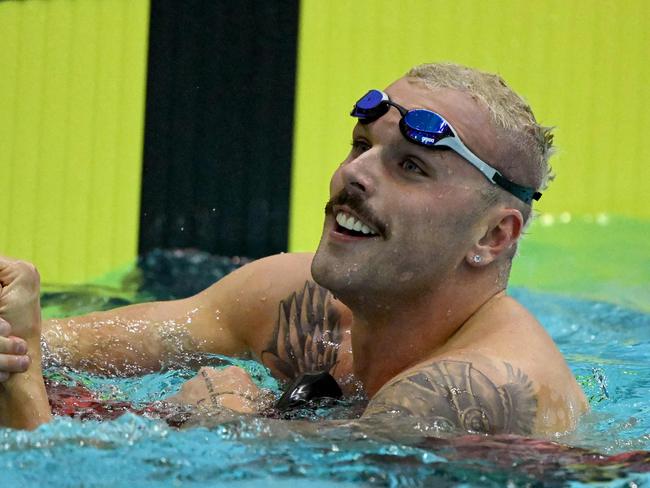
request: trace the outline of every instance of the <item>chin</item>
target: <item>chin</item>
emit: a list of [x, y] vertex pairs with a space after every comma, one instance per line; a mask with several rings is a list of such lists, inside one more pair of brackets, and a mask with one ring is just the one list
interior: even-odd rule
[[333, 256], [319, 248], [312, 261], [311, 273], [315, 282], [328, 290], [339, 300], [349, 306], [359, 302], [372, 301], [377, 293], [382, 294], [377, 288], [383, 288], [379, 277], [372, 271], [364, 271], [364, 267], [357, 264], [350, 264], [339, 257]]
[[336, 285], [336, 275], [340, 273], [340, 265], [333, 257], [325, 255], [326, 254], [319, 245], [311, 264], [311, 273], [314, 280], [317, 284], [333, 292], [334, 292], [334, 288], [338, 288]]

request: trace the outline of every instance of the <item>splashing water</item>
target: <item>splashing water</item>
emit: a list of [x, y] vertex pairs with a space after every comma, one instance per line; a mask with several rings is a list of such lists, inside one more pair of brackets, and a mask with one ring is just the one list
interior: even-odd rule
[[[434, 439], [410, 425], [379, 426], [370, 430], [343, 424], [321, 423], [318, 419], [344, 419], [356, 406], [344, 403], [303, 413], [304, 422], [284, 422], [272, 419], [243, 417], [233, 418], [213, 428], [194, 427], [180, 430], [167, 425], [164, 421], [127, 413], [112, 421], [83, 421], [60, 417], [31, 433], [0, 429], [0, 486], [108, 486], [128, 483], [138, 486], [308, 486], [581, 486], [597, 482], [616, 482], [616, 486], [632, 486], [650, 483], [650, 456], [633, 450], [650, 450], [650, 314], [612, 304], [541, 293], [518, 288], [509, 291], [540, 319], [565, 355], [591, 403], [592, 412], [584, 418], [576, 432], [557, 439], [560, 444], [513, 437], [467, 437], [454, 440]], [[159, 401], [176, 392], [182, 383], [197, 372], [189, 366], [195, 363], [217, 367], [233, 365], [245, 368], [257, 384], [279, 395], [280, 387], [264, 367], [253, 361], [206, 354], [167, 368], [159, 373], [117, 378], [49, 366], [45, 376], [67, 385], [82, 385], [106, 402], [129, 402], [138, 408]], [[43, 296], [46, 316], [73, 314], [152, 299], [151, 290], [117, 290], [78, 287], [46, 291]], [[166, 298], [177, 296], [163, 289]]]

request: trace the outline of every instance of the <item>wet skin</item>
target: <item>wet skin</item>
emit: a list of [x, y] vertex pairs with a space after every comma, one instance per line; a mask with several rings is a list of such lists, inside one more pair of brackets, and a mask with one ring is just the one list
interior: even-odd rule
[[[273, 376], [287, 380], [305, 371], [329, 370], [350, 395], [361, 381], [370, 401], [366, 417], [398, 415], [456, 432], [510, 433], [545, 435], [574, 428], [577, 417], [586, 409], [585, 398], [555, 345], [532, 315], [503, 292], [509, 265], [507, 257], [520, 235], [523, 221], [520, 211], [505, 200], [489, 206], [483, 194], [490, 184], [483, 175], [452, 151], [423, 148], [406, 141], [398, 130], [398, 111], [393, 109], [372, 124], [355, 126], [351, 152], [332, 177], [330, 188], [332, 203], [325, 218], [322, 241], [316, 254], [285, 254], [262, 259], [240, 269], [194, 297], [183, 300], [138, 305], [44, 324], [46, 350], [66, 365], [109, 373], [153, 371], [189, 354], [203, 352], [256, 357], [271, 369]], [[507, 153], [485, 107], [467, 94], [447, 89], [429, 89], [414, 80], [400, 79], [386, 90], [394, 101], [408, 108], [427, 108], [443, 114], [474, 153], [500, 170], [500, 158]], [[358, 218], [378, 235], [364, 236], [346, 230], [334, 220], [340, 211]], [[209, 382], [209, 392], [213, 397], [220, 387]], [[473, 262], [474, 255], [481, 255], [480, 263]], [[65, 341], [73, 336], [74, 346]]]
[[[399, 112], [392, 108], [387, 114], [371, 124], [357, 124], [353, 134], [354, 142], [351, 152], [334, 174], [330, 187], [331, 197], [344, 192], [355, 197], [356, 205], [334, 205], [325, 220], [323, 235], [312, 266], [313, 277], [353, 310], [356, 325], [353, 339], [357, 358], [355, 365], [371, 394], [397, 373], [425, 358], [444, 343], [475, 311], [504, 288], [499, 282], [496, 262], [490, 271], [485, 266], [497, 260], [516, 240], [522, 228], [522, 214], [516, 209], [501, 205], [488, 208], [483, 193], [490, 184], [481, 173], [452, 151], [420, 147], [404, 139], [398, 128]], [[466, 135], [468, 146], [480, 157], [491, 162], [496, 156], [494, 131], [488, 111], [469, 95], [448, 89], [429, 89], [420, 82], [403, 78], [385, 90], [394, 101], [407, 108], [426, 108], [444, 115], [460, 134]], [[376, 236], [351, 239], [342, 232], [334, 217], [340, 211], [363, 218], [370, 216], [369, 227], [387, 229]], [[479, 252], [483, 259], [481, 268], [473, 265], [470, 260]], [[383, 358], [394, 356], [393, 362]]]
[[[339, 210], [356, 216], [355, 210], [345, 205], [335, 206], [332, 213], [326, 215], [322, 239], [314, 261], [313, 275], [323, 285], [348, 302], [384, 302], [393, 300], [395, 294], [427, 300], [426, 294], [429, 289], [434, 288], [461, 263], [476, 237], [483, 230], [473, 222], [485, 204], [479, 192], [489, 184], [479, 172], [452, 151], [420, 147], [405, 140], [398, 129], [399, 111], [393, 109], [371, 125], [356, 124], [353, 134], [354, 147], [331, 179], [330, 192], [332, 197], [343, 190], [362, 196], [363, 208], [387, 229], [386, 234], [371, 238], [351, 239], [338, 231], [334, 217]], [[467, 144], [478, 156], [490, 161], [497, 157], [493, 137], [486, 133], [494, 131], [483, 110], [478, 110], [474, 100], [453, 90], [443, 89], [434, 91], [403, 78], [385, 90], [393, 100], [407, 108], [426, 108], [437, 111], [447, 118], [461, 135], [467, 134]]]
[[[582, 394], [556, 347], [538, 323], [520, 304], [503, 294], [505, 257], [522, 231], [522, 213], [504, 203], [488, 209], [480, 192], [490, 183], [474, 168], [453, 152], [418, 147], [405, 140], [398, 129], [399, 112], [393, 110], [374, 123], [354, 127], [352, 151], [334, 174], [329, 188], [333, 203], [328, 206], [321, 243], [311, 266], [314, 279], [333, 293], [341, 317], [349, 317], [351, 344], [354, 351], [353, 370], [372, 399], [368, 412], [395, 411], [418, 417], [431, 415], [426, 409], [442, 410], [442, 405], [454, 404], [454, 411], [472, 410], [471, 404], [486, 406], [477, 415], [447, 419], [455, 428], [477, 424], [489, 432], [504, 431], [529, 433], [570, 428], [586, 405]], [[408, 108], [430, 108], [446, 117], [475, 153], [498, 168], [498, 155], [509, 152], [496, 144], [499, 139], [486, 109], [470, 96], [451, 90], [432, 90], [403, 78], [386, 90], [394, 101]], [[376, 236], [346, 231], [335, 219], [339, 211], [360, 219]], [[485, 393], [472, 398], [463, 409], [450, 392], [482, 389]], [[512, 404], [508, 408], [493, 399], [507, 397]], [[482, 255], [481, 265], [471, 262], [476, 252]], [[342, 376], [344, 368], [333, 369]], [[537, 350], [528, 350], [532, 342]]]
[[[405, 140], [398, 129], [399, 112], [393, 109], [373, 123], [355, 125], [352, 151], [333, 176], [329, 191], [335, 201], [342, 192], [352, 196], [350, 205], [336, 203], [328, 208], [321, 242], [312, 266], [313, 277], [350, 308], [354, 319], [352, 337], [354, 368], [376, 405], [383, 401], [384, 407], [404, 403], [414, 372], [441, 372], [439, 366], [446, 361], [455, 361], [489, 370], [495, 384], [506, 385], [521, 380], [521, 411], [548, 412], [547, 398], [530, 397], [534, 380], [553, 383], [554, 398], [566, 399], [561, 416], [569, 424], [587, 405], [564, 361], [535, 319], [513, 300], [504, 295], [507, 256], [521, 233], [523, 218], [516, 206], [508, 205], [509, 199], [488, 208], [482, 193], [490, 184], [482, 174], [454, 152], [420, 147]], [[486, 107], [467, 94], [448, 89], [430, 89], [419, 82], [402, 78], [385, 90], [393, 101], [407, 108], [426, 108], [444, 115], [475, 155], [503, 171], [500, 160], [511, 151], [502, 142]], [[359, 218], [378, 234], [371, 237], [349, 235], [335, 219], [339, 211]], [[552, 363], [557, 363], [557, 376], [541, 370], [526, 346], [527, 333], [536, 343], [545, 345]], [[421, 404], [435, 405], [438, 401], [433, 386]], [[453, 346], [456, 337], [474, 338]], [[532, 384], [524, 371], [535, 371]], [[475, 255], [481, 255], [481, 264], [471, 262]], [[520, 329], [512, 336], [514, 326]]]

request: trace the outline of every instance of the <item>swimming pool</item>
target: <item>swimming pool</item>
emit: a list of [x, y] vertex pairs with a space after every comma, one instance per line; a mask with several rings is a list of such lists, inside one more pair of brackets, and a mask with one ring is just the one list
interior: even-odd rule
[[[486, 438], [468, 437], [453, 442], [428, 438], [421, 432], [393, 427], [371, 431], [342, 426], [321, 426], [317, 423], [282, 424], [272, 419], [234, 419], [215, 428], [174, 429], [161, 421], [128, 414], [109, 422], [82, 421], [60, 418], [34, 432], [0, 431], [0, 482], [5, 486], [168, 486], [420, 486], [579, 486], [598, 482], [618, 486], [639, 486], [650, 481], [650, 456], [637, 450], [650, 451], [650, 267], [645, 237], [650, 232], [650, 224], [600, 216], [582, 220], [541, 217], [531, 230], [521, 249], [509, 292], [534, 312], [562, 349], [593, 407], [574, 433], [554, 439], [558, 444], [508, 437]], [[98, 285], [79, 287], [44, 287], [43, 302], [45, 316], [66, 315], [158, 297], [170, 298], [202, 288], [243, 262], [187, 252], [156, 252], [143, 259], [144, 275], [118, 273]], [[146, 403], [168, 396], [194, 371], [178, 368], [140, 378], [106, 378], [49, 368], [47, 375], [81, 382], [104, 398]], [[256, 362], [211, 356], [203, 359], [216, 366], [233, 363], [245, 367], [261, 385], [279, 392], [277, 383]], [[309, 415], [338, 419], [354, 405], [344, 403]]]

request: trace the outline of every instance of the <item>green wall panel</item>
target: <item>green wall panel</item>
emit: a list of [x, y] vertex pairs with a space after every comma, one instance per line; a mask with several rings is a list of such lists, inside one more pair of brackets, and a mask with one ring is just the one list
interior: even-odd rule
[[643, 0], [606, 1], [586, 0], [548, 0], [533, 2], [521, 0], [462, 0], [454, 2], [427, 0], [396, 1], [392, 0], [302, 0], [301, 9], [291, 215], [290, 244], [291, 250], [313, 250], [318, 242], [330, 175], [348, 151], [353, 121], [347, 115], [354, 101], [370, 87], [384, 87], [416, 64], [434, 61], [453, 61], [501, 74], [512, 87], [527, 98], [541, 123], [556, 126], [557, 155], [552, 159], [557, 178], [536, 208], [542, 213], [593, 216], [603, 213], [646, 219], [650, 218], [650, 202], [646, 190], [650, 175], [650, 145], [644, 143], [650, 131], [650, 62], [650, 2]]
[[83, 282], [134, 260], [137, 247], [149, 5], [145, 0], [30, 0], [0, 2], [0, 190], [4, 220], [0, 226], [0, 253], [34, 261], [46, 282]]

